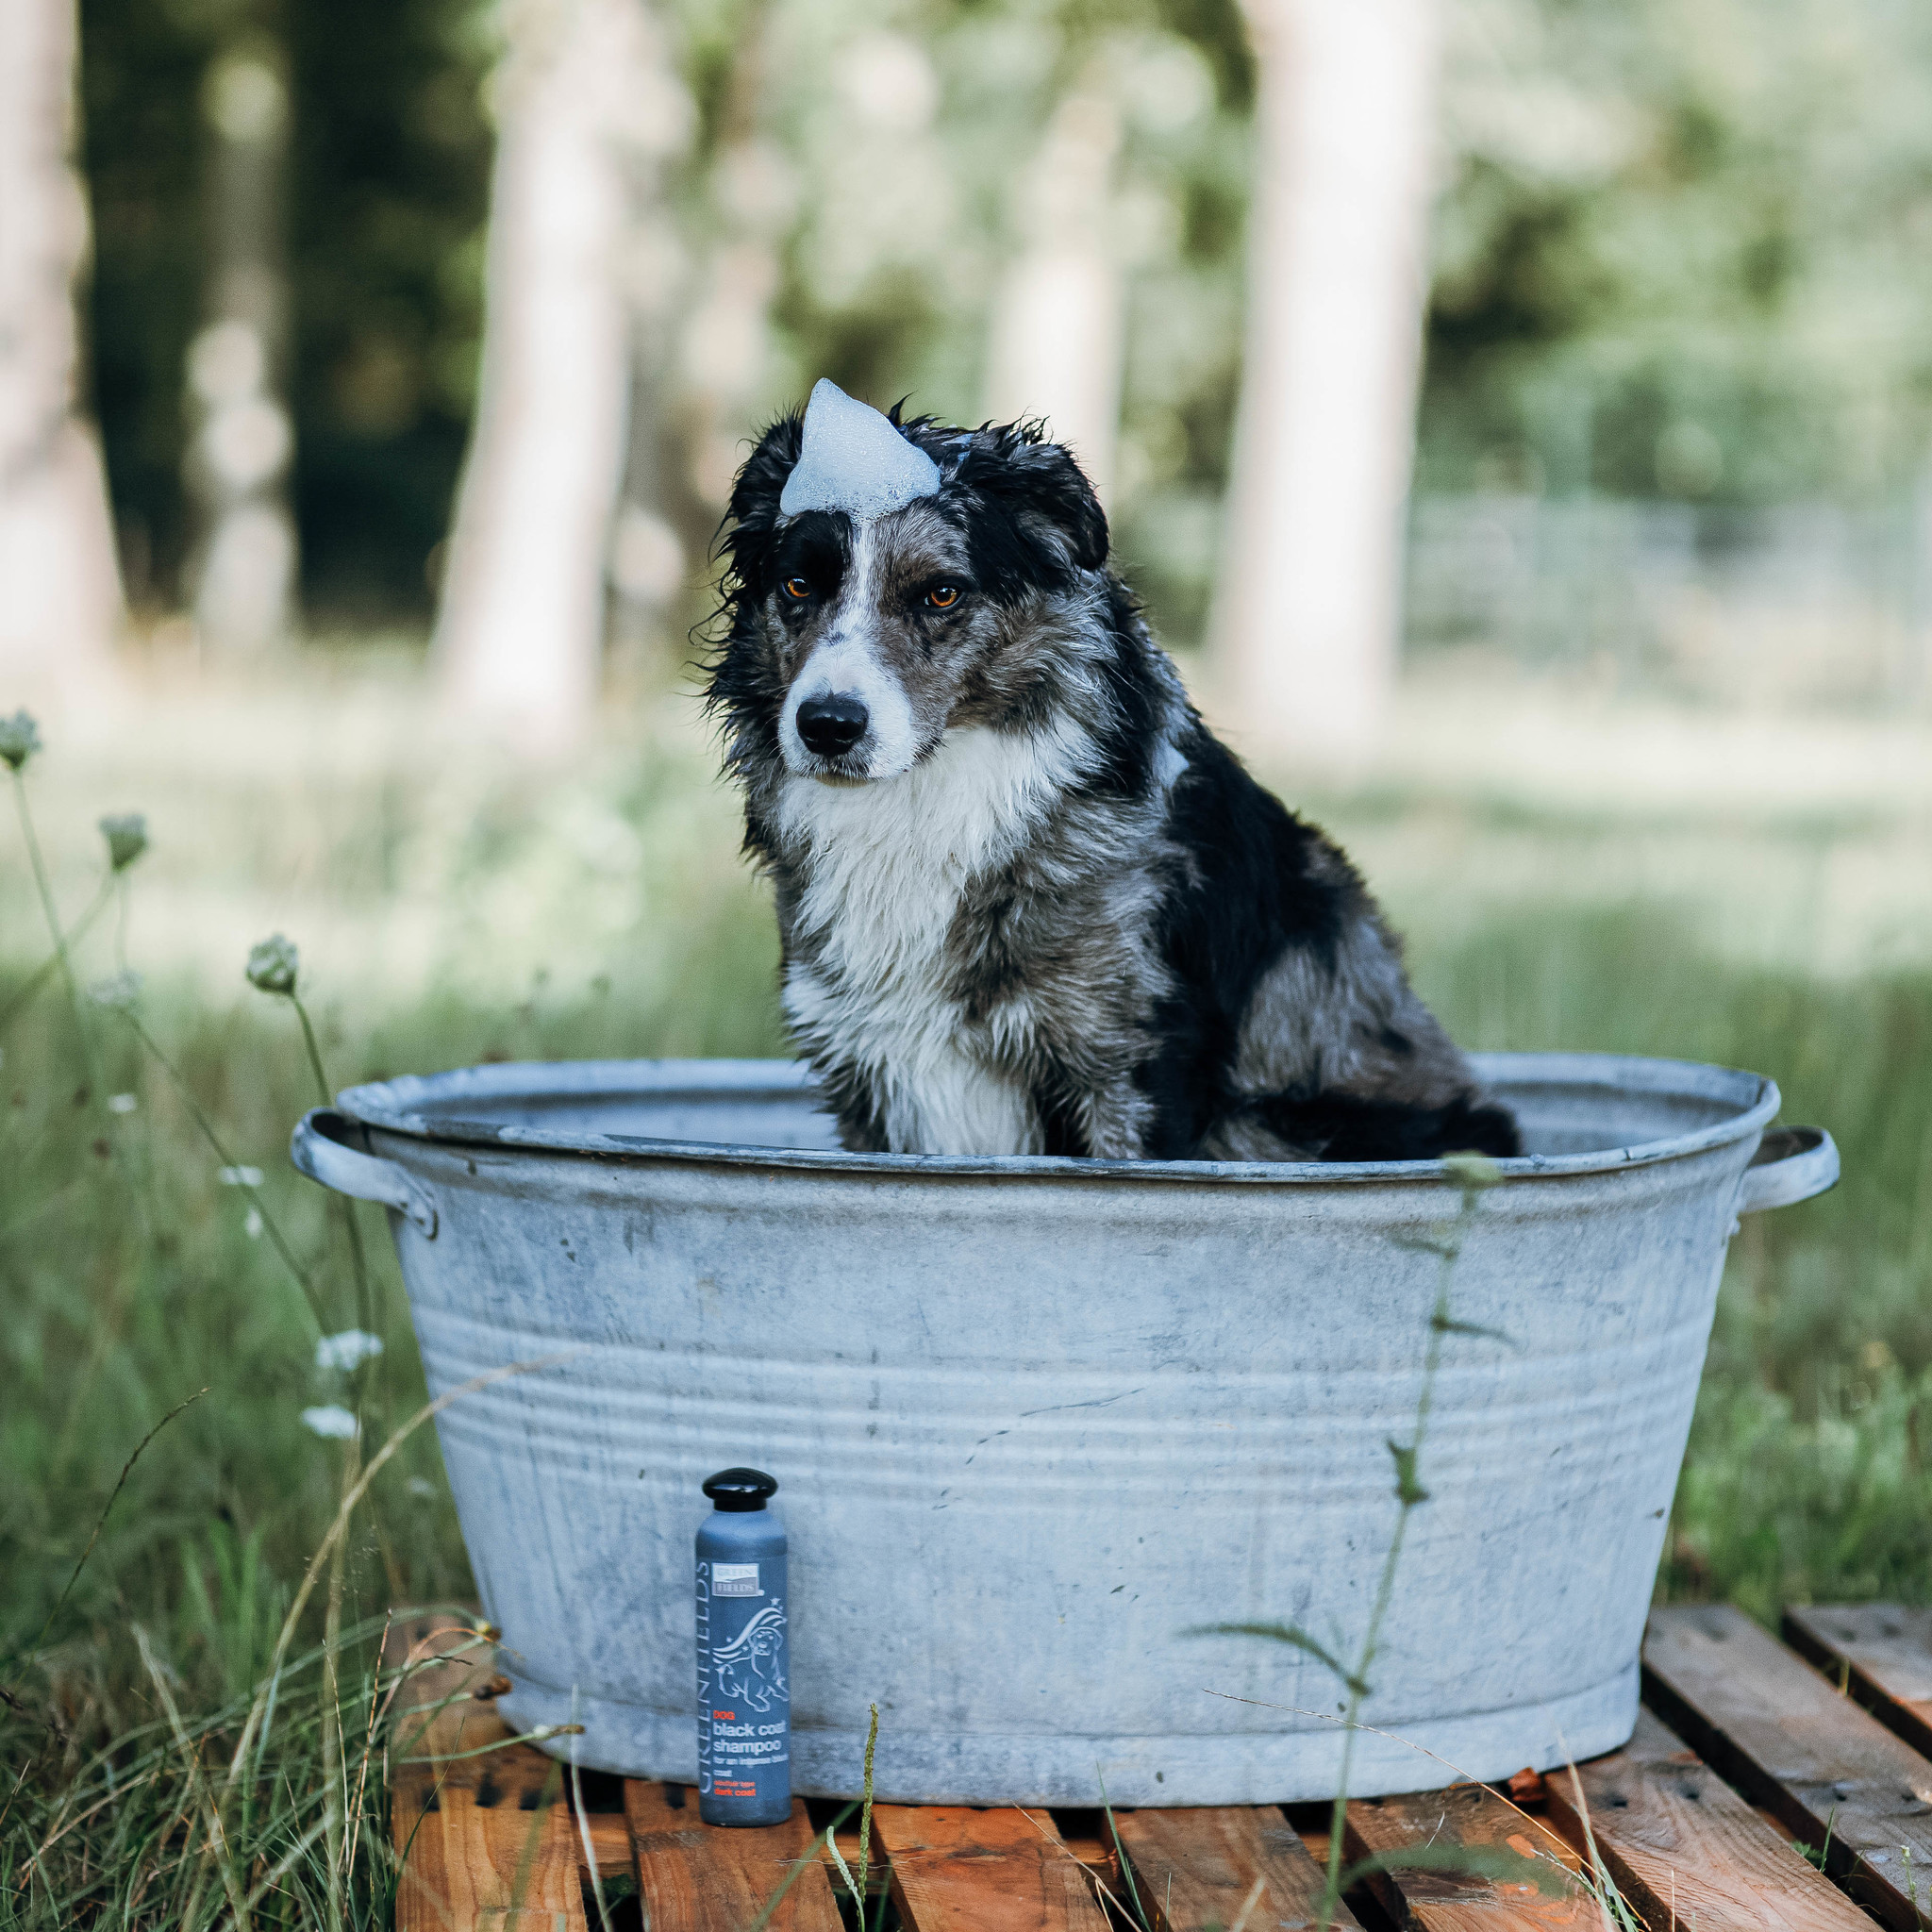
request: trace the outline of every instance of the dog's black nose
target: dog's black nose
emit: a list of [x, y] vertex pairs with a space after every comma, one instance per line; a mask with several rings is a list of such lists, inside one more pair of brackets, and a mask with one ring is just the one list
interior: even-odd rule
[[798, 734], [808, 750], [820, 756], [834, 757], [850, 750], [865, 733], [870, 715], [864, 703], [854, 694], [833, 693], [805, 700], [797, 708], [796, 724]]

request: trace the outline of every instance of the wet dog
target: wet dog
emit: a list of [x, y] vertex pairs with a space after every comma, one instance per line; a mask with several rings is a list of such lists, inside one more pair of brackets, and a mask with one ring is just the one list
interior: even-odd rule
[[883, 415], [820, 382], [806, 411], [774, 424], [740, 472], [728, 513], [722, 632], [708, 694], [745, 802], [746, 845], [775, 884], [785, 1013], [854, 1150], [986, 1156], [1037, 1153], [1124, 1158], [1380, 1160], [1519, 1151], [1516, 1127], [1409, 986], [1398, 944], [1343, 854], [1259, 787], [1202, 723], [1110, 560], [1105, 513], [1072, 456], [1025, 423], [964, 431]]

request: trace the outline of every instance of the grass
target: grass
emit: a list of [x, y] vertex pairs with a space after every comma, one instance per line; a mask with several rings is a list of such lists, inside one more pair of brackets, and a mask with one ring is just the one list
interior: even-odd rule
[[[359, 1207], [366, 1289], [338, 1208], [287, 1167], [287, 1133], [317, 1085], [297, 1013], [242, 981], [248, 945], [281, 924], [304, 949], [303, 991], [332, 1084], [500, 1058], [778, 1052], [770, 914], [738, 861], [730, 815], [688, 732], [649, 722], [550, 782], [435, 744], [353, 692], [207, 703], [211, 733], [161, 752], [193, 709], [158, 699], [154, 728], [58, 734], [25, 772], [55, 902], [69, 927], [104, 898], [75, 955], [75, 1002], [56, 968], [15, 1008], [47, 956], [38, 891], [16, 827], [0, 824], [0, 1927], [211, 1923], [242, 1906], [259, 1925], [387, 1923], [379, 1763], [358, 1784], [384, 1607], [463, 1598], [471, 1585], [430, 1429], [408, 1437], [379, 1472], [296, 1623], [266, 1728], [259, 1695], [292, 1605], [365, 1458], [422, 1403], [422, 1379], [381, 1213]], [[1667, 1595], [1729, 1598], [1768, 1619], [1785, 1600], [1932, 1595], [1932, 944], [1919, 930], [1861, 948], [1886, 966], [1846, 971], [1845, 920], [1887, 932], [1883, 905], [1847, 908], [1842, 876], [1875, 852], [1926, 858], [1919, 826], [1870, 816], [1645, 823], [1665, 891], [1632, 889], [1629, 816], [1598, 800], [1535, 811], [1383, 778], [1321, 805], [1407, 926], [1418, 982], [1462, 1039], [1488, 1047], [1584, 1046], [1714, 1060], [1770, 1072], [1786, 1091], [1786, 1117], [1828, 1124], [1843, 1150], [1845, 1183], [1830, 1197], [1748, 1222], [1734, 1247], [1660, 1588]], [[1734, 874], [1745, 848], [1778, 891], [1787, 861], [1838, 881], [1828, 959], [1699, 918], [1699, 879], [1748, 898]], [[150, 809], [154, 847], [113, 875], [95, 818], [131, 805]], [[385, 1349], [351, 1371], [316, 1365], [321, 1336], [368, 1327]], [[84, 992], [125, 966], [147, 974], [131, 1019]], [[359, 1444], [318, 1438], [301, 1412], [336, 1405], [360, 1415]], [[208, 1807], [253, 1710], [255, 1734], [224, 1811]], [[1508, 874], [1508, 891], [1450, 889]]]

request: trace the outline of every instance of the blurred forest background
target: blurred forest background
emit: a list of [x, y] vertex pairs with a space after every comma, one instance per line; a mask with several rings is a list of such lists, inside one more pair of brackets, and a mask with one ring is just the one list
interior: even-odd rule
[[[1233, 0], [733, 0], [645, 8], [466, 0], [91, 0], [81, 8], [79, 160], [93, 221], [82, 329], [128, 607], [150, 637], [199, 599], [203, 644], [246, 649], [289, 624], [338, 643], [425, 634], [448, 564], [452, 508], [478, 391], [494, 134], [506, 125], [505, 217], [540, 231], [508, 273], [552, 301], [595, 250], [617, 313], [543, 318], [549, 415], [602, 409], [609, 450], [575, 430], [578, 467], [616, 471], [596, 525], [613, 675], [652, 681], [704, 607], [704, 560], [743, 440], [826, 373], [854, 392], [969, 422], [1026, 408], [1054, 417], [1103, 480], [1122, 553], [1166, 636], [1185, 648], [1207, 634], [1239, 399], [1260, 50], [1294, 33], [1293, 7], [1257, 3], [1255, 35]], [[1326, 85], [1389, 143], [1415, 148], [1434, 208], [1403, 630], [1411, 654], [1474, 646], [1724, 700], [1924, 700], [1932, 599], [1926, 307], [1932, 262], [1932, 20], [1908, 2], [1448, 0], [1381, 9], [1434, 72], [1379, 101], [1337, 48]], [[288, 607], [262, 527], [252, 570], [215, 541], [238, 498], [290, 519]], [[1374, 183], [1353, 183], [1339, 219], [1376, 247]], [[518, 218], [522, 192], [558, 199]]]
[[[28, 1844], [101, 1800], [23, 1898], [24, 1925], [112, 1919], [104, 1886], [137, 1865], [190, 1922], [212, 1881], [149, 1829], [177, 1787], [128, 1780], [166, 1682], [203, 1738], [230, 1734], [357, 1458], [420, 1399], [421, 1377], [379, 1215], [358, 1209], [372, 1275], [283, 1150], [319, 1085], [290, 1011], [241, 981], [251, 942], [290, 933], [329, 1084], [514, 1056], [780, 1053], [773, 926], [693, 698], [691, 633], [710, 609], [709, 547], [745, 440], [827, 374], [854, 393], [963, 420], [1041, 411], [1097, 476], [1124, 566], [1208, 714], [1270, 780], [1344, 841], [1407, 936], [1418, 984], [1469, 1045], [1662, 1053], [1760, 1069], [1842, 1145], [1845, 1183], [1824, 1200], [1749, 1221], [1734, 1247], [1661, 1588], [1746, 1603], [1932, 1593], [1932, 12], [1918, 0], [0, 0], [0, 711], [31, 703], [42, 747], [0, 724], [16, 811], [0, 845], [0, 1751], [26, 1766], [9, 1829]], [[344, 1840], [327, 1645], [258, 1771], [276, 1786], [246, 1829], [311, 1841], [277, 1924], [382, 1919], [381, 1829]], [[470, 1585], [428, 1431], [385, 1469], [345, 1550], [334, 1623], [302, 1624], [368, 1667], [356, 1615]], [[357, 1324], [388, 1345], [349, 1367], [320, 1338]], [[125, 1475], [143, 1435], [206, 1387]]]

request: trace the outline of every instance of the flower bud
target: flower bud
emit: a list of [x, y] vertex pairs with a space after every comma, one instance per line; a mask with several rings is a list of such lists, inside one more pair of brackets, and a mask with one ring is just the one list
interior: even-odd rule
[[139, 858], [147, 848], [148, 839], [145, 817], [141, 812], [105, 816], [97, 823], [108, 845], [111, 870], [118, 874]]
[[258, 990], [272, 994], [292, 995], [296, 989], [299, 966], [299, 953], [294, 943], [279, 933], [253, 946], [245, 968], [247, 980]]
[[0, 718], [0, 758], [17, 774], [42, 745], [36, 721], [24, 708], [8, 718]]

